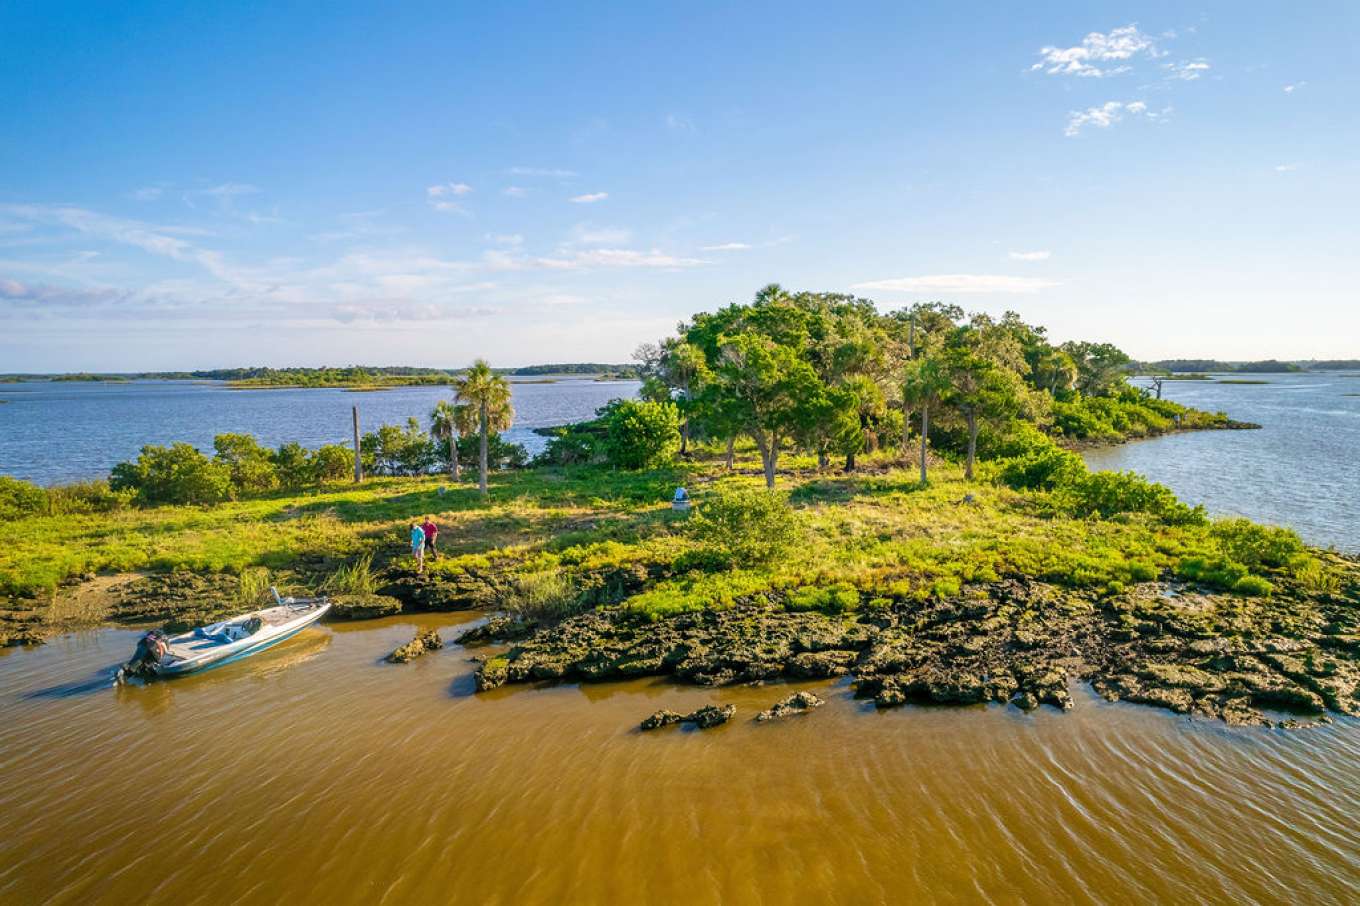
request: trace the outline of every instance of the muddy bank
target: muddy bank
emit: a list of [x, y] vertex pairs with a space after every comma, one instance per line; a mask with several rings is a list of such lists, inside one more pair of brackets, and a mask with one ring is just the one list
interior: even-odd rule
[[646, 675], [669, 675], [688, 683], [715, 685], [849, 675], [857, 695], [885, 708], [919, 701], [947, 704], [1009, 703], [1026, 711], [1043, 705], [1071, 709], [1070, 681], [1087, 681], [1107, 699], [1133, 701], [1236, 724], [1294, 725], [1276, 710], [1324, 720], [1326, 712], [1360, 715], [1360, 631], [1357, 600], [1343, 595], [1262, 600], [1208, 593], [1167, 583], [1147, 583], [1114, 598], [1097, 599], [1038, 582], [1010, 580], [969, 588], [956, 598], [933, 603], [899, 602], [884, 608], [841, 617], [749, 606], [646, 622], [617, 609], [597, 610], [533, 632], [504, 654], [485, 659], [475, 675], [479, 691], [510, 683], [562, 680], [595, 681]]

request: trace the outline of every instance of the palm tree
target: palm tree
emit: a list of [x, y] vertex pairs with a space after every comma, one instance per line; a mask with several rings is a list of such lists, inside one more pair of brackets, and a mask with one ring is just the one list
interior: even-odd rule
[[911, 361], [905, 376], [903, 389], [904, 409], [911, 407], [919, 410], [921, 418], [920, 441], [920, 479], [922, 486], [928, 482], [927, 457], [930, 409], [941, 403], [944, 395], [949, 390], [949, 382], [934, 358], [924, 358]]
[[514, 413], [510, 397], [510, 387], [503, 377], [495, 374], [485, 360], [478, 358], [466, 374], [454, 380], [455, 399], [461, 412], [460, 420], [465, 424], [475, 415], [480, 440], [479, 461], [479, 489], [482, 496], [487, 497], [488, 439], [490, 433], [507, 430], [513, 421]]
[[447, 443], [449, 455], [449, 470], [451, 480], [458, 481], [460, 477], [457, 449], [457, 442], [459, 434], [457, 413], [455, 405], [448, 401], [441, 400], [435, 406], [430, 415], [431, 429], [433, 435]]

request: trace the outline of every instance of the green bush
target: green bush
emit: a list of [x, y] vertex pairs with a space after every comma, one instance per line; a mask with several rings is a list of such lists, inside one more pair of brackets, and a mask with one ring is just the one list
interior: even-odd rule
[[1086, 466], [1079, 456], [1051, 445], [1049, 449], [1033, 451], [1023, 455], [1001, 461], [998, 477], [1002, 483], [1014, 489], [1053, 490], [1060, 486], [1073, 484], [1082, 480], [1087, 473]]
[[1060, 487], [1058, 493], [1062, 503], [1072, 515], [1079, 517], [1097, 516], [1107, 518], [1126, 513], [1147, 513], [1170, 525], [1191, 525], [1204, 523], [1205, 519], [1203, 508], [1198, 506], [1193, 508], [1179, 501], [1171, 491], [1163, 485], [1151, 482], [1136, 473], [1102, 471], [1089, 474], [1069, 484]]
[[598, 420], [562, 426], [553, 429], [546, 448], [534, 460], [534, 465], [574, 465], [591, 463], [598, 458], [603, 436], [603, 427]]
[[817, 611], [830, 615], [843, 614], [857, 609], [859, 605], [859, 592], [849, 583], [842, 582], [826, 587], [806, 587], [794, 590], [789, 596], [786, 609], [797, 611]]
[[[513, 468], [522, 468], [527, 465], [529, 459], [527, 451], [522, 445], [505, 441], [499, 433], [492, 432], [488, 437], [488, 467], [493, 470], [499, 470]], [[477, 468], [479, 464], [480, 438], [475, 433], [459, 437], [456, 447], [460, 464], [466, 468]], [[441, 470], [447, 469], [447, 444], [440, 444], [437, 459]]]
[[319, 482], [347, 480], [354, 475], [354, 454], [352, 448], [339, 444], [324, 445], [313, 451], [310, 457], [311, 470], [315, 480]]
[[270, 451], [260, 445], [253, 435], [233, 433], [217, 435], [214, 439], [215, 461], [228, 469], [232, 486], [238, 494], [249, 494], [267, 491], [275, 487], [278, 481]]
[[1214, 522], [1210, 531], [1220, 547], [1228, 557], [1243, 564], [1251, 571], [1256, 571], [1263, 567], [1280, 568], [1287, 566], [1296, 557], [1304, 552], [1303, 543], [1296, 533], [1289, 529], [1256, 524], [1242, 517]]
[[1182, 578], [1226, 590], [1234, 588], [1238, 582], [1248, 577], [1249, 573], [1245, 565], [1224, 557], [1209, 557], [1195, 556], [1182, 559], [1177, 567], [1177, 575]]
[[233, 489], [230, 470], [227, 466], [209, 459], [189, 443], [176, 443], [169, 447], [150, 445], [143, 447], [136, 461], [120, 463], [112, 470], [109, 485], [113, 491], [133, 491], [137, 503], [142, 505], [171, 504], [205, 505], [218, 503], [231, 497]]
[[598, 411], [605, 428], [602, 447], [606, 461], [615, 467], [629, 469], [657, 468], [669, 464], [679, 447], [680, 440], [678, 412], [674, 404], [621, 399], [613, 401]]
[[42, 488], [33, 484], [6, 476], [0, 476], [0, 519], [12, 520], [34, 515], [44, 514], [47, 509], [47, 492]]
[[1232, 585], [1231, 589], [1234, 593], [1250, 596], [1269, 596], [1273, 590], [1273, 584], [1260, 576], [1248, 575], [1239, 579]]
[[270, 457], [277, 481], [280, 486], [287, 489], [296, 489], [310, 486], [316, 482], [314, 464], [306, 448], [295, 441], [280, 446]]
[[801, 523], [785, 495], [763, 490], [745, 490], [726, 493], [705, 499], [688, 522], [689, 530], [711, 558], [726, 565], [744, 566], [768, 563], [787, 553], [803, 539], [803, 531]]

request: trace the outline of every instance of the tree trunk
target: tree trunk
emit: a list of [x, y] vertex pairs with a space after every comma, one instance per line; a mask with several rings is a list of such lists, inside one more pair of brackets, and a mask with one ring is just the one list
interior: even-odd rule
[[681, 425], [681, 444], [679, 452], [679, 456], [686, 456], [688, 447], [690, 432], [690, 427], [689, 420], [685, 419]]
[[969, 410], [966, 414], [967, 427], [969, 436], [965, 472], [965, 478], [971, 481], [973, 476], [978, 428], [975, 411]]
[[735, 436], [727, 438], [725, 463], [726, 469], [730, 471], [734, 468], [734, 458]]
[[855, 457], [855, 453], [852, 451], [846, 454], [845, 466], [844, 471], [848, 472], [852, 472], [856, 469]]
[[448, 439], [450, 460], [450, 476], [452, 481], [457, 482], [460, 478], [458, 458], [457, 442], [458, 436], [456, 431], [450, 430]]
[[487, 476], [488, 466], [488, 409], [487, 404], [484, 400], [481, 405], [480, 418], [479, 470], [479, 490], [481, 495], [484, 499], [488, 494]]
[[818, 447], [818, 471], [824, 471], [829, 465], [829, 453], [824, 443]]
[[923, 405], [921, 413], [920, 456], [920, 481], [923, 486], [928, 482], [927, 466], [927, 446], [929, 422], [928, 409], [928, 405]]
[[778, 439], [772, 435], [767, 439], [762, 433], [754, 433], [753, 437], [761, 457], [767, 488], [773, 490], [775, 486], [775, 475], [778, 451]]

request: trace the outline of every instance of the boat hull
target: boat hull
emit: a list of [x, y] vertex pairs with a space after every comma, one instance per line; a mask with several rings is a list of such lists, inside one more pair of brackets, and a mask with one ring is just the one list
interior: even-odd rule
[[[156, 677], [169, 678], [196, 673], [222, 666], [259, 653], [287, 640], [321, 619], [330, 608], [330, 603], [324, 602], [309, 609], [294, 619], [276, 626], [267, 626], [254, 635], [232, 642], [201, 648], [189, 656], [177, 656], [153, 665], [152, 670]], [[191, 633], [170, 639], [170, 648], [173, 653], [178, 645], [194, 644], [199, 639]]]

